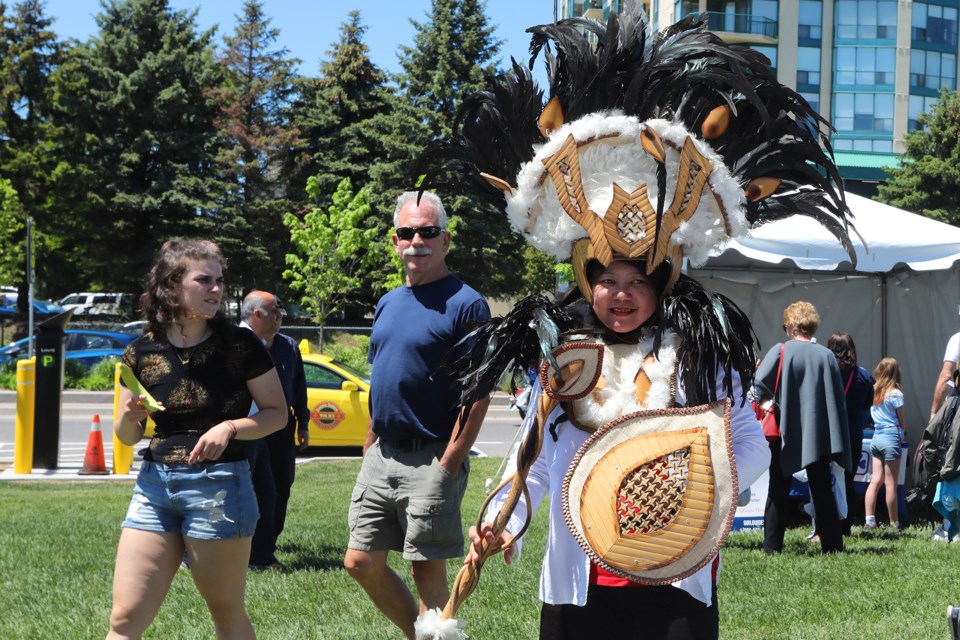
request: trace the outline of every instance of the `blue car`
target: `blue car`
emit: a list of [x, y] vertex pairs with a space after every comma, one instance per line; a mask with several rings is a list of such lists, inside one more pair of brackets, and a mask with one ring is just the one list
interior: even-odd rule
[[[125, 333], [77, 329], [66, 329], [65, 334], [65, 359], [79, 362], [84, 368], [88, 368], [105, 358], [121, 356], [126, 345], [133, 341], [137, 336]], [[28, 353], [28, 337], [0, 349], [0, 364], [13, 360], [26, 358]]]
[[[53, 301], [34, 299], [34, 314], [42, 317], [56, 315], [65, 311], [64, 307]], [[8, 314], [12, 315], [17, 313], [16, 298], [11, 301], [8, 297], [4, 296], [4, 300], [0, 300], [0, 314]]]

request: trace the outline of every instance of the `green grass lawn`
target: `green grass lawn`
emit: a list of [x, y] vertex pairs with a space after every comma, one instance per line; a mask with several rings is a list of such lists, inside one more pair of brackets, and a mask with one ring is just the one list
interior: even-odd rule
[[[766, 639], [950, 639], [943, 612], [948, 604], [960, 604], [960, 546], [928, 542], [931, 528], [913, 528], [901, 534], [853, 535], [843, 555], [820, 556], [819, 546], [804, 541], [807, 528], [788, 530], [785, 553], [771, 558], [761, 553], [759, 533], [732, 534], [726, 547], [719, 590], [722, 638], [734, 640]], [[111, 602], [112, 571], [119, 527], [131, 493], [131, 483], [32, 483], [0, 482], [0, 636], [3, 640], [104, 638]], [[248, 608], [260, 639], [384, 639], [401, 637], [340, 567], [347, 538], [346, 508], [360, 461], [327, 461], [299, 467], [279, 556], [291, 572], [250, 574], [247, 592]], [[478, 589], [459, 611], [472, 638], [479, 640], [536, 638], [539, 607], [537, 585], [545, 533], [545, 508], [528, 534], [523, 559], [507, 568], [498, 557], [487, 564]], [[147, 637], [170, 639], [213, 638], [213, 626], [186, 570], [180, 572]], [[499, 459], [474, 460], [464, 516], [470, 522], [481, 501], [484, 479], [495, 471]], [[408, 566], [396, 560], [394, 566], [409, 583]], [[450, 580], [460, 563], [450, 563]]]

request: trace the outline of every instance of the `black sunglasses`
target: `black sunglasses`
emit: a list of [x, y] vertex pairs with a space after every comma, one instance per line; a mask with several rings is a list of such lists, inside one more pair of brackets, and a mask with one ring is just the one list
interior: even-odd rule
[[416, 234], [420, 235], [422, 239], [429, 239], [436, 238], [444, 230], [438, 226], [424, 226], [422, 227], [400, 227], [396, 229], [396, 234], [400, 240], [409, 241], [413, 239]]

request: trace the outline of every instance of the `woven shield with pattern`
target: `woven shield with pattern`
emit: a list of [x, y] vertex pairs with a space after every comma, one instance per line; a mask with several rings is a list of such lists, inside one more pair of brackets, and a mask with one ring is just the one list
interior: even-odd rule
[[690, 447], [684, 447], [640, 466], [626, 475], [617, 492], [617, 509], [621, 535], [627, 536], [650, 533], [664, 528], [676, 518], [680, 511], [689, 471]]
[[716, 555], [732, 523], [738, 491], [729, 427], [730, 399], [708, 405], [639, 411], [604, 424], [584, 443], [572, 461], [562, 488], [563, 515], [574, 538], [592, 561], [613, 574], [646, 585], [668, 584], [697, 572]]

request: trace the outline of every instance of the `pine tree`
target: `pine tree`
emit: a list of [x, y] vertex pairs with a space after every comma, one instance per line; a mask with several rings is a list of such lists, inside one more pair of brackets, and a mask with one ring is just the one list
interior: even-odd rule
[[[308, 142], [310, 159], [304, 167], [313, 182], [311, 200], [314, 206], [325, 207], [330, 206], [342, 180], [347, 177], [356, 189], [366, 188], [367, 207], [364, 219], [358, 225], [378, 238], [388, 238], [397, 190], [405, 185], [392, 177], [401, 175], [418, 148], [407, 139], [410, 130], [416, 128], [416, 121], [409, 117], [410, 109], [399, 100], [387, 84], [387, 75], [369, 60], [368, 48], [363, 39], [366, 30], [359, 11], [353, 11], [341, 26], [339, 39], [328, 53], [329, 59], [322, 63], [320, 78], [303, 80], [302, 100], [297, 109], [297, 122]], [[394, 273], [395, 265], [388, 260], [369, 264], [367, 275], [359, 281], [359, 288], [345, 304], [345, 312], [351, 316], [361, 316], [373, 309], [382, 286]]]
[[215, 124], [220, 112], [211, 91], [222, 83], [222, 75], [211, 50], [212, 31], [198, 33], [195, 26], [196, 12], [172, 11], [167, 0], [104, 0], [102, 12], [95, 17], [100, 31], [80, 52], [78, 73], [83, 80], [75, 80], [74, 114], [85, 133], [84, 156], [91, 159], [90, 201], [95, 203], [84, 220], [90, 232], [78, 241], [78, 247], [94, 266], [101, 285], [136, 293], [159, 245], [173, 235], [196, 235], [213, 238], [219, 224], [217, 215], [226, 202], [226, 186], [218, 177], [216, 160], [222, 142]]
[[219, 56], [225, 82], [211, 92], [223, 109], [218, 124], [226, 143], [219, 156], [221, 171], [231, 181], [230, 198], [218, 217], [222, 220], [218, 237], [224, 250], [231, 259], [230, 279], [237, 298], [245, 290], [257, 286], [275, 291], [285, 264], [283, 258], [289, 238], [282, 214], [292, 208], [293, 202], [286, 196], [290, 192], [285, 167], [296, 163], [303, 151], [304, 144], [297, 129], [291, 122], [291, 107], [298, 79], [295, 70], [300, 61], [289, 56], [287, 48], [273, 49], [280, 31], [271, 27], [260, 0], [246, 0], [233, 35], [224, 38], [225, 47]]
[[941, 90], [939, 98], [930, 113], [921, 113], [918, 119], [921, 129], [910, 133], [904, 137], [905, 151], [900, 158], [899, 166], [890, 171], [891, 178], [878, 187], [878, 200], [888, 204], [960, 227], [960, 92]]
[[354, 9], [340, 28], [339, 40], [328, 53], [330, 59], [321, 64], [319, 78], [305, 81], [303, 101], [298, 111], [298, 121], [307, 140], [310, 158], [304, 168], [308, 175], [315, 178], [321, 196], [329, 201], [343, 178], [348, 178], [359, 188], [369, 183], [370, 167], [384, 157], [385, 150], [371, 121], [390, 107], [390, 90], [386, 87], [387, 75], [369, 60], [369, 50], [362, 38], [367, 29], [361, 22], [360, 12]]
[[18, 305], [23, 313], [27, 308], [27, 272], [24, 264], [15, 264], [15, 258], [23, 259], [26, 243], [25, 221], [30, 215], [36, 220], [34, 244], [37, 256], [37, 276], [40, 283], [50, 280], [53, 273], [60, 275], [56, 249], [62, 245], [59, 204], [69, 188], [65, 173], [69, 173], [58, 156], [56, 129], [51, 123], [55, 97], [51, 78], [64, 59], [64, 49], [51, 28], [52, 20], [43, 14], [43, 4], [38, 0], [26, 0], [13, 6], [13, 11], [7, 14], [7, 7], [0, 2], [0, 182], [4, 183], [4, 217], [3, 268], [4, 283], [15, 283], [19, 290]]
[[461, 97], [481, 89], [486, 85], [487, 78], [496, 73], [496, 57], [502, 42], [494, 37], [494, 30], [483, 11], [483, 3], [478, 0], [433, 0], [429, 22], [423, 23], [410, 19], [416, 30], [413, 46], [401, 46], [401, 64], [403, 71], [399, 81], [404, 94], [421, 116], [424, 127], [422, 142], [450, 135], [457, 108]]

